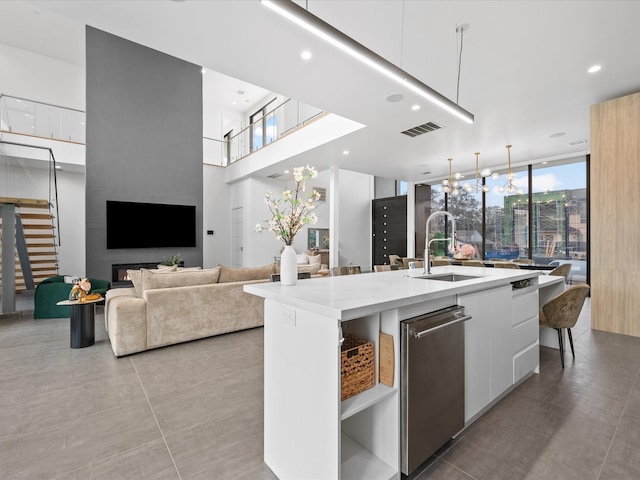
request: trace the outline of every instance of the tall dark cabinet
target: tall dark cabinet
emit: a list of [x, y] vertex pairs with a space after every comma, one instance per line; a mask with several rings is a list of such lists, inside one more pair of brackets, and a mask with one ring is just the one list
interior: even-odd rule
[[406, 257], [407, 249], [407, 196], [398, 196], [372, 200], [373, 248], [373, 261], [372, 265], [386, 265], [390, 264], [389, 255], [394, 254], [402, 257]]

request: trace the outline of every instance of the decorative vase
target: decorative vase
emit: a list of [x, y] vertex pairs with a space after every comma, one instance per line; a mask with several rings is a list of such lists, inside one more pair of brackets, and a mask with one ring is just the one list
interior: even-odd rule
[[297, 281], [297, 257], [295, 249], [292, 245], [286, 245], [281, 255], [280, 268], [280, 281], [282, 285], [295, 285]]

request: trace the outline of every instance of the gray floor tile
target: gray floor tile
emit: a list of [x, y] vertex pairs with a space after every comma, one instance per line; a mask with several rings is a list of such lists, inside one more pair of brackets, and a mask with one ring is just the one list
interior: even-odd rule
[[66, 472], [77, 470], [90, 463], [105, 459], [160, 438], [161, 435], [147, 402], [139, 402], [123, 408], [117, 408], [91, 415], [81, 416], [76, 419], [54, 426], [23, 435], [18, 435], [6, 440], [0, 441], [0, 478], [10, 478], [14, 476], [21, 476], [25, 478], [45, 478]]
[[[0, 479], [159, 479], [272, 480], [276, 478], [263, 461], [263, 328], [258, 328], [152, 350], [122, 358], [114, 358], [104, 326], [103, 310], [96, 311], [96, 345], [83, 349], [69, 349], [69, 319], [0, 319]], [[540, 347], [540, 375], [533, 375], [454, 440], [438, 451], [410, 480], [442, 479], [461, 480], [526, 480], [574, 479], [615, 480], [640, 478], [640, 379], [640, 338], [591, 331], [588, 302], [574, 330], [576, 360], [566, 354], [566, 369], [561, 369], [558, 350]]]
[[179, 480], [179, 475], [177, 471], [165, 444], [163, 440], [157, 440], [150, 443], [113, 456], [103, 460], [97, 461], [75, 471], [56, 476], [54, 480], [137, 480], [141, 479], [166, 480]]
[[611, 445], [611, 448], [602, 469], [601, 479], [624, 478], [632, 479], [635, 478], [640, 478], [640, 419], [623, 416], [615, 436]]

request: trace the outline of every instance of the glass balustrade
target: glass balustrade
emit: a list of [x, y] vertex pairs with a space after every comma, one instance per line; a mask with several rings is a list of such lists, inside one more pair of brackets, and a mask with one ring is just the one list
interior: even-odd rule
[[259, 118], [236, 134], [231, 137], [229, 141], [223, 141], [220, 146], [222, 151], [220, 157], [223, 165], [228, 165], [259, 150], [317, 118], [324, 113], [321, 109], [307, 105], [295, 100], [288, 99]]
[[62, 141], [85, 144], [85, 126], [86, 114], [82, 111], [68, 108], [1, 94], [0, 99], [0, 131], [9, 133], [39, 137]]

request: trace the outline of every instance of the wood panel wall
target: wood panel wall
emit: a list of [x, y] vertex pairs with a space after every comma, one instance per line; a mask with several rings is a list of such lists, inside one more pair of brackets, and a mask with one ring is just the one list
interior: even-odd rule
[[591, 132], [591, 164], [590, 183], [591, 205], [591, 242], [590, 250], [591, 272], [591, 313], [593, 329], [635, 336], [640, 336], [640, 92], [590, 106]]

